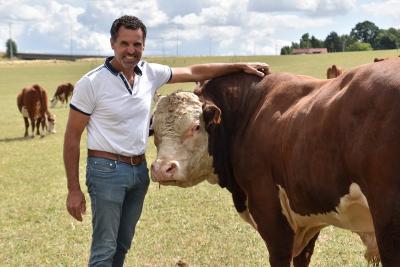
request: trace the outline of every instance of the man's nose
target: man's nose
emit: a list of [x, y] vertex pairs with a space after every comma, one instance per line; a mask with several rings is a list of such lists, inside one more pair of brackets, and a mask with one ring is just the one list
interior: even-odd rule
[[129, 45], [127, 50], [129, 54], [130, 53], [131, 54], [135, 52], [135, 48], [134, 45]]

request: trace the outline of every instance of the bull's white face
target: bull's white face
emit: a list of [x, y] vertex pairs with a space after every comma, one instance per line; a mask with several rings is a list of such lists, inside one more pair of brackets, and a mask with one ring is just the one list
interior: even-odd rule
[[212, 163], [212, 159], [208, 153], [208, 136], [204, 126], [204, 122], [202, 118], [202, 104], [195, 94], [187, 92], [178, 92], [161, 98], [157, 104], [153, 118], [154, 140], [157, 150], [157, 159], [152, 163], [151, 170], [152, 180], [163, 185], [173, 185], [183, 187], [193, 186], [207, 179], [210, 183], [217, 183], [217, 178], [213, 172]]
[[55, 97], [53, 97], [50, 102], [50, 107], [53, 108], [55, 107], [58, 101], [59, 100]]
[[54, 114], [50, 114], [52, 115], [47, 118], [48, 122], [47, 131], [50, 133], [56, 133], [55, 126], [55, 116]]

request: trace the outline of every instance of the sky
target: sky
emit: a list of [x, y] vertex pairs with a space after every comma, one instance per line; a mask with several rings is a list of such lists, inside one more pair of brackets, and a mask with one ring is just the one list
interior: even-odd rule
[[6, 51], [5, 43], [10, 37], [17, 42], [18, 52], [59, 54], [112, 55], [109, 38], [109, 32], [112, 22], [118, 17], [125, 14], [137, 16], [146, 24], [148, 30], [144, 56], [203, 56], [234, 55], [279, 55], [281, 47], [299, 41], [304, 32], [323, 41], [330, 32], [334, 31], [340, 35], [350, 33], [357, 23], [369, 20], [381, 29], [400, 28], [400, 0], [246, 0], [89, 0], [0, 0], [0, 51]]

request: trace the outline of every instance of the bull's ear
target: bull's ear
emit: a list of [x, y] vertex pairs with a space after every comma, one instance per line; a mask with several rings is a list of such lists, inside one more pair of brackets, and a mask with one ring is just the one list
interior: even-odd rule
[[214, 105], [209, 105], [207, 104], [203, 106], [203, 114], [206, 127], [208, 129], [210, 126], [220, 124], [221, 120], [221, 111], [218, 107]]

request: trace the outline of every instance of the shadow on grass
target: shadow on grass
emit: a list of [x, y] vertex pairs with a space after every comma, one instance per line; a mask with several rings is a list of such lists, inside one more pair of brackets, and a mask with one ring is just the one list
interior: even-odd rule
[[18, 141], [23, 141], [35, 139], [36, 138], [28, 137], [9, 137], [11, 138], [6, 138], [0, 139], [0, 143], [5, 142], [3, 143]]

